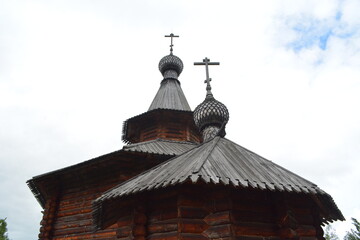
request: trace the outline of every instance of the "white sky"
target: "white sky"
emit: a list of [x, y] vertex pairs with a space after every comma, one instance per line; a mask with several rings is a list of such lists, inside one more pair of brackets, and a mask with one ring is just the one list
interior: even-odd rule
[[16, 240], [37, 239], [41, 217], [41, 208], [24, 182], [34, 176], [74, 164], [122, 148], [121, 133], [123, 121], [147, 110], [160, 85], [162, 77], [157, 68], [159, 60], [169, 52], [169, 39], [162, 37], [172, 32], [181, 36], [174, 40], [174, 54], [180, 57], [185, 65], [180, 80], [192, 110], [205, 98], [204, 67], [194, 67], [193, 63], [207, 57], [222, 64], [210, 69], [214, 96], [229, 107], [230, 116], [226, 137], [283, 166], [317, 184], [332, 196], [348, 221], [334, 225], [340, 237], [351, 227], [350, 217], [360, 218], [360, 161], [360, 0], [240, 1], [156, 1], [79, 1], [14, 1], [0, 0], [0, 187], [1, 191], [0, 218], [7, 217], [10, 238]]

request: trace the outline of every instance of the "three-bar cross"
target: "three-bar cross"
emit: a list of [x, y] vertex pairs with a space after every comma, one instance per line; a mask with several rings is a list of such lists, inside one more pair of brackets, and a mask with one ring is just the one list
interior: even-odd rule
[[209, 61], [211, 60], [206, 57], [207, 58], [203, 59], [203, 62], [194, 62], [194, 65], [205, 65], [206, 73], [206, 80], [203, 82], [207, 83], [207, 85], [206, 89], [208, 93], [206, 94], [211, 94], [211, 88], [210, 84], [211, 78], [209, 78], [209, 67], [207, 66], [212, 65], [220, 65], [220, 63], [218, 62], [211, 62]]
[[173, 51], [173, 45], [174, 47], [173, 42], [173, 38], [176, 37], [180, 37], [178, 35], [174, 35], [172, 32], [170, 35], [165, 35], [165, 37], [170, 37], [171, 38], [170, 53], [171, 55]]

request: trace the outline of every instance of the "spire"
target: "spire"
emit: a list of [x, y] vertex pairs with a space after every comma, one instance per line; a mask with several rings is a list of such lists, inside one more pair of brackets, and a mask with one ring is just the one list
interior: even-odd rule
[[205, 83], [207, 84], [206, 88], [207, 92], [205, 100], [195, 108], [194, 113], [194, 119], [195, 123], [202, 135], [203, 141], [207, 141], [217, 136], [225, 137], [225, 126], [229, 119], [229, 113], [227, 107], [223, 104], [215, 99], [211, 91], [211, 87], [210, 83], [211, 79], [209, 76], [209, 65], [219, 65], [219, 62], [210, 62], [210, 59], [206, 58], [201, 62], [195, 62], [194, 65], [205, 65], [206, 73], [206, 78]]
[[169, 35], [165, 35], [165, 37], [171, 37], [170, 54], [165, 56], [160, 60], [159, 65], [159, 70], [163, 76], [160, 88], [157, 93], [149, 108], [149, 111], [155, 109], [169, 109], [176, 110], [191, 111], [190, 107], [182, 90], [178, 78], [181, 73], [183, 69], [183, 63], [181, 59], [173, 54], [173, 38], [178, 36], [172, 33]]

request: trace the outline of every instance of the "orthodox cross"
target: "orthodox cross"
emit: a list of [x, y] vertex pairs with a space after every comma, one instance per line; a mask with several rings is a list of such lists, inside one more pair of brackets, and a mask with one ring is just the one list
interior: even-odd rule
[[210, 84], [211, 78], [209, 78], [209, 67], [207, 66], [212, 65], [220, 65], [220, 63], [218, 62], [211, 62], [209, 61], [211, 60], [206, 57], [207, 58], [203, 59], [203, 62], [194, 62], [194, 65], [205, 65], [206, 73], [206, 80], [203, 82], [207, 84], [206, 91], [207, 89], [207, 95], [212, 95], [211, 90], [211, 86]]
[[170, 53], [171, 55], [173, 51], [173, 45], [174, 47], [173, 42], [173, 38], [176, 37], [180, 37], [178, 35], [174, 35], [172, 32], [170, 35], [165, 35], [165, 37], [170, 37], [171, 38]]

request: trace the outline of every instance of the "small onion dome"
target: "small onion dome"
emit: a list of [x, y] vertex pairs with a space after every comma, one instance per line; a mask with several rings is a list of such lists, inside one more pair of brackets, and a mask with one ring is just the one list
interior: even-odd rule
[[213, 94], [208, 94], [206, 98], [201, 104], [197, 106], [193, 113], [196, 126], [198, 127], [201, 132], [207, 127], [213, 126], [219, 128], [221, 128], [225, 126], [229, 119], [229, 113], [227, 107], [223, 104], [215, 99], [212, 95]]
[[173, 78], [177, 79], [177, 78], [181, 73], [183, 69], [183, 63], [180, 58], [172, 54], [171, 54], [162, 58], [159, 63], [159, 69], [162, 74], [164, 77], [164, 79], [169, 78]]

